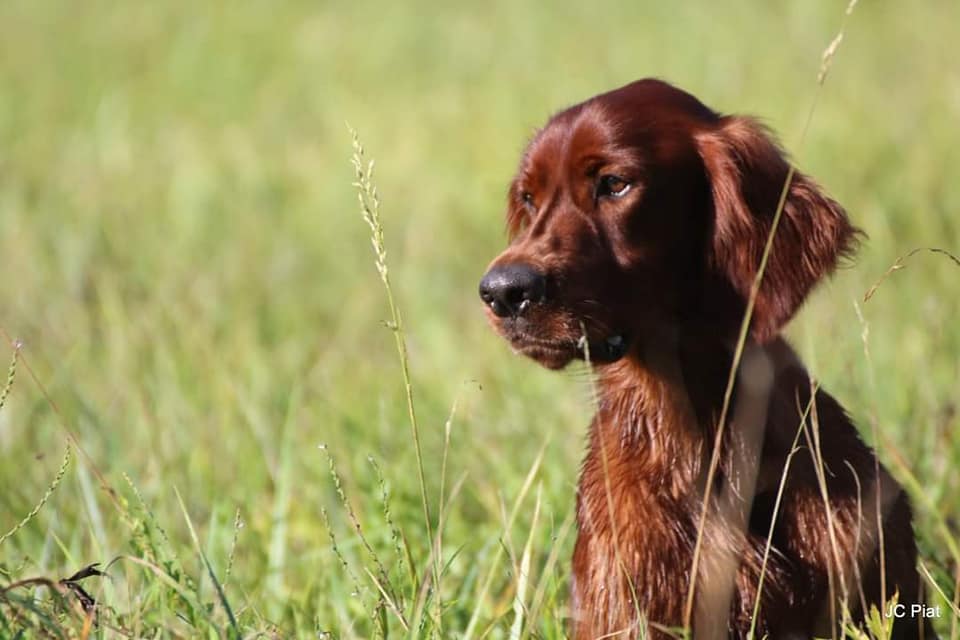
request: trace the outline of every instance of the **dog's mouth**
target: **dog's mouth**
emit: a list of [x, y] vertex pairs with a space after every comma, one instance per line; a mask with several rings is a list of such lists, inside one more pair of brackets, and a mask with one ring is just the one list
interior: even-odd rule
[[561, 369], [575, 359], [582, 359], [594, 364], [609, 364], [621, 359], [628, 353], [630, 343], [626, 334], [615, 334], [599, 339], [588, 339], [584, 337], [575, 340], [553, 339], [546, 339], [518, 332], [506, 336], [515, 351], [524, 355], [551, 369]]

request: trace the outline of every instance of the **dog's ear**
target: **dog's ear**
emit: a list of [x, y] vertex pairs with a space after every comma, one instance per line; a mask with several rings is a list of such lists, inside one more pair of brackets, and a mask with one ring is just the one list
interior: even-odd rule
[[[713, 234], [710, 242], [711, 264], [729, 280], [735, 290], [746, 300], [756, 275], [790, 167], [785, 155], [769, 132], [755, 120], [745, 117], [723, 117], [716, 128], [696, 134], [696, 144], [705, 166], [711, 190], [715, 216]], [[832, 272], [840, 259], [853, 253], [860, 232], [850, 224], [842, 207], [822, 192], [818, 185], [796, 170], [792, 176], [754, 309], [751, 326], [752, 335], [759, 341], [771, 339], [786, 324], [818, 281]]]

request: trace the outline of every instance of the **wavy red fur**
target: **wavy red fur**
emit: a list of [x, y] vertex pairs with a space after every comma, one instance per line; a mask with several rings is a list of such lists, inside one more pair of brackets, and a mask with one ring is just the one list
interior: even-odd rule
[[[882, 605], [897, 590], [901, 604], [922, 601], [909, 502], [899, 485], [879, 464], [836, 399], [818, 389], [780, 333], [814, 286], [852, 253], [860, 234], [841, 207], [805, 174], [794, 172], [754, 308], [747, 346], [740, 366], [703, 537], [703, 558], [696, 576], [690, 574], [707, 472], [737, 335], [790, 165], [771, 133], [751, 118], [719, 115], [689, 94], [658, 80], [643, 80], [580, 103], [555, 115], [529, 144], [510, 188], [507, 219], [511, 245], [492, 262], [480, 288], [492, 324], [518, 351], [553, 369], [590, 355], [600, 393], [576, 498], [579, 533], [573, 559], [571, 621], [574, 638], [637, 637], [643, 624], [650, 638], [670, 637], [665, 629], [681, 626], [690, 579], [695, 579], [694, 636], [744, 638], [754, 624], [757, 638], [830, 636], [844, 607], [859, 621], [866, 607]], [[927, 620], [897, 619], [894, 638], [934, 637]], [[770, 548], [757, 619], [752, 616], [766, 547]], [[776, 520], [772, 514], [781, 480], [785, 487]], [[789, 458], [798, 428], [801, 451]]]

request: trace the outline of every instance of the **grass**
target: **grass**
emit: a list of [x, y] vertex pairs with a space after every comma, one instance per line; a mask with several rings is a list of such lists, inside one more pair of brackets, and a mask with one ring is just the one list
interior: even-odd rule
[[[917, 246], [958, 252], [960, 76], [952, 63], [958, 8], [948, 1], [905, 5], [861, 3], [852, 17], [802, 148], [798, 141], [823, 52], [843, 15], [843, 3], [820, 1], [781, 6], [641, 3], [445, 6], [419, 1], [390, 7], [381, 3], [87, 4], [8, 2], [0, 12], [0, 324], [10, 337], [0, 356], [13, 363], [0, 413], [0, 535], [28, 520], [0, 545], [0, 588], [36, 578], [0, 598], [0, 637], [25, 627], [57, 637], [317, 636], [563, 637], [575, 475], [591, 408], [589, 383], [575, 376], [550, 374], [512, 356], [484, 324], [474, 289], [483, 268], [502, 246], [502, 196], [525, 138], [554, 109], [646, 74], [670, 79], [724, 110], [763, 116], [869, 235], [855, 263], [817, 293], [788, 331], [820, 382], [845, 404], [914, 499], [923, 562], [947, 601], [957, 598], [956, 519], [960, 512], [956, 397], [960, 391], [957, 268], [946, 256], [921, 251], [886, 272]], [[376, 156], [393, 300], [387, 303], [357, 206], [344, 120], [357, 127]], [[95, 626], [60, 581], [96, 561], [108, 575], [79, 581], [102, 606]], [[402, 312], [406, 376], [397, 361], [398, 310]], [[940, 633], [957, 637], [956, 619], [944, 608]], [[415, 400], [420, 453], [411, 434], [409, 391]]]

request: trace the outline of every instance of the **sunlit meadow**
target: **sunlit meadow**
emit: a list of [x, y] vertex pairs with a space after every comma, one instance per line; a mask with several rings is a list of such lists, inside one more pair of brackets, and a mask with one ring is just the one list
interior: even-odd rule
[[[591, 407], [589, 377], [577, 368], [559, 376], [514, 356], [484, 323], [475, 283], [505, 242], [502, 212], [507, 181], [533, 129], [559, 108], [642, 76], [658, 76], [686, 88], [720, 111], [757, 114], [776, 130], [801, 167], [833, 193], [868, 236], [855, 262], [821, 287], [788, 330], [818, 380], [851, 411], [914, 499], [925, 581], [944, 612], [938, 630], [954, 639], [960, 533], [960, 417], [960, 267], [943, 253], [909, 251], [928, 246], [960, 254], [960, 71], [956, 53], [960, 8], [956, 2], [861, 2], [849, 19], [805, 138], [800, 137], [817, 85], [822, 53], [840, 29], [846, 2], [583, 2], [454, 4], [411, 2], [82, 3], [11, 1], [0, 4], [0, 329], [0, 469], [0, 637], [369, 637], [564, 638], [575, 481]], [[361, 210], [348, 121], [366, 146], [360, 194], [371, 212], [376, 185], [385, 256], [379, 256]], [[106, 575], [74, 575], [95, 562]]]

